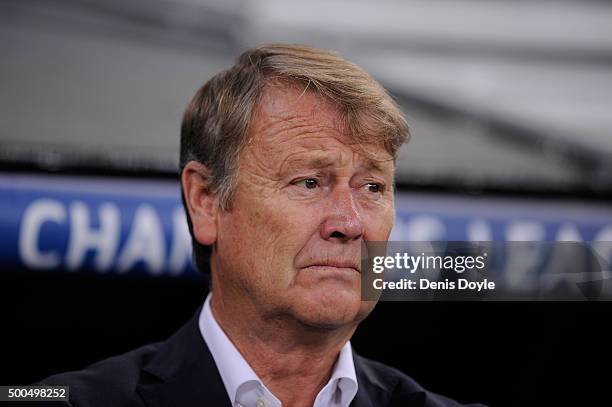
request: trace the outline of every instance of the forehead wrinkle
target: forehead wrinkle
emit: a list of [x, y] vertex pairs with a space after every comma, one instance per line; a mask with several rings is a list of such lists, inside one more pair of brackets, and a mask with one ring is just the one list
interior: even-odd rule
[[[258, 134], [263, 133], [267, 133], [271, 129], [278, 127], [281, 129], [291, 125], [287, 123], [300, 122], [305, 122], [309, 119], [303, 115], [301, 115], [297, 114], [289, 114], [285, 115], [275, 114], [260, 114], [258, 117], [258, 123], [259, 125], [254, 128], [253, 132]], [[282, 125], [286, 124], [286, 126]]]
[[[310, 152], [321, 155], [330, 155], [331, 144], [318, 140], [327, 139], [334, 139], [339, 142], [338, 146], [348, 146], [354, 155], [348, 156], [343, 152], [333, 154], [333, 158], [317, 159], [309, 164], [314, 167], [328, 166], [325, 161], [340, 165], [348, 159], [354, 162], [359, 162], [362, 169], [378, 171], [384, 173], [393, 172], [393, 166], [384, 165], [386, 160], [392, 162], [392, 156], [387, 160], [374, 151], [369, 151], [367, 144], [363, 144], [348, 130], [337, 107], [314, 95], [311, 106], [295, 104], [295, 100], [289, 100], [288, 106], [282, 104], [292, 92], [277, 95], [269, 90], [264, 93], [264, 98], [258, 103], [252, 127], [249, 129], [250, 139], [247, 147], [255, 157], [255, 161], [261, 169], [265, 165], [269, 170], [276, 168], [280, 172], [288, 165], [308, 164], [307, 159], [290, 160], [297, 154], [306, 154]], [[308, 95], [302, 92], [298, 100]]]
[[294, 116], [289, 119], [285, 118], [273, 121], [269, 121], [264, 125], [256, 129], [255, 135], [257, 140], [265, 144], [271, 144], [275, 145], [279, 143], [283, 143], [302, 136], [315, 136], [319, 133], [321, 137], [338, 136], [345, 134], [335, 126], [330, 126], [314, 120], [311, 118], [305, 118], [302, 116]]
[[[289, 168], [302, 166], [319, 169], [337, 164], [341, 166], [348, 161], [360, 162], [363, 169], [377, 171], [383, 174], [394, 171], [385, 163], [392, 163], [392, 158], [379, 158], [378, 154], [368, 153], [366, 146], [360, 144], [351, 137], [339, 132], [335, 129], [328, 126], [317, 126], [301, 121], [297, 123], [280, 123], [282, 127], [268, 134], [260, 134], [257, 142], [250, 146], [255, 160], [260, 167], [265, 166], [270, 169], [276, 168], [278, 177]], [[326, 143], [327, 139], [335, 139], [339, 144], [335, 145]], [[265, 157], [277, 156], [280, 160], [269, 160]], [[285, 147], [289, 143], [294, 143], [290, 150]], [[342, 151], [342, 146], [348, 147], [351, 151]]]

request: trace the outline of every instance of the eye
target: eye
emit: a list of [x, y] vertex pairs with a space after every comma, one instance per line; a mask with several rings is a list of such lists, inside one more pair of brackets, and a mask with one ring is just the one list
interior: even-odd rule
[[378, 193], [382, 192], [383, 188], [384, 187], [380, 184], [376, 183], [369, 183], [367, 184], [366, 185], [366, 189], [370, 192], [374, 193]]
[[310, 178], [302, 181], [304, 185], [307, 189], [313, 189], [317, 187], [318, 186], [318, 182], [316, 179]]
[[314, 189], [318, 187], [319, 183], [317, 179], [313, 178], [306, 178], [308, 179], [303, 179], [296, 182], [297, 185], [302, 185], [307, 189]]

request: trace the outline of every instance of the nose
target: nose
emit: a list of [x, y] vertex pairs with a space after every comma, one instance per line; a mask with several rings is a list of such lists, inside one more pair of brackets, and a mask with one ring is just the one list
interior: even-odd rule
[[351, 188], [347, 186], [343, 187], [337, 186], [328, 196], [329, 201], [328, 214], [325, 218], [321, 226], [321, 237], [326, 240], [336, 240], [344, 242], [354, 240], [361, 238], [364, 232], [364, 225], [357, 205], [353, 196]]

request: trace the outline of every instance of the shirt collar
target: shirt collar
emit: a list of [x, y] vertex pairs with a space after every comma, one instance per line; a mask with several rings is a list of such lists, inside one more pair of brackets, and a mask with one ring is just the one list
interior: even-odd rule
[[[275, 399], [274, 395], [268, 390], [216, 321], [212, 313], [210, 304], [212, 293], [209, 293], [199, 316], [199, 326], [200, 332], [208, 347], [218, 369], [230, 400], [235, 403], [239, 390], [260, 384], [269, 398]], [[358, 386], [350, 341], [348, 341], [341, 350], [334, 366], [330, 380], [317, 396], [314, 406], [324, 405], [348, 406], [357, 392]], [[321, 401], [329, 398], [329, 404]], [[338, 386], [340, 392], [336, 392], [336, 385]]]
[[314, 407], [326, 406], [343, 407], [348, 407], [358, 391], [358, 386], [350, 341], [348, 341], [341, 350], [332, 372], [330, 379], [317, 396], [314, 403]]
[[261, 382], [256, 374], [224, 332], [215, 319], [212, 313], [210, 304], [212, 293], [209, 293], [205, 301], [199, 317], [199, 323], [200, 331], [212, 355], [230, 399], [234, 404], [236, 401], [236, 396], [240, 387], [244, 384]]

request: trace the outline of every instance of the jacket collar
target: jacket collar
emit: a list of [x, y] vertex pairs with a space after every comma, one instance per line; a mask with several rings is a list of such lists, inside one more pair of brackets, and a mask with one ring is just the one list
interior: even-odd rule
[[208, 405], [231, 407], [230, 401], [213, 359], [199, 331], [198, 324], [198, 318], [201, 308], [200, 306], [194, 316], [178, 331], [161, 345], [156, 354], [142, 370], [141, 382], [136, 389], [147, 407], [155, 407], [170, 406], [177, 407], [200, 407]]
[[420, 385], [410, 379], [404, 380], [401, 373], [391, 368], [381, 365], [377, 362], [370, 361], [360, 356], [353, 352], [353, 357], [359, 385], [358, 391], [350, 407], [404, 406], [415, 407], [425, 406], [426, 392]]
[[[160, 346], [154, 357], [142, 369], [141, 382], [136, 389], [147, 407], [200, 407], [208, 405], [223, 407], [231, 407], [231, 403], [212, 356], [199, 331], [198, 319], [202, 307], [199, 307], [193, 317], [178, 331]], [[350, 407], [377, 407], [382, 405], [399, 406], [423, 406], [425, 402], [425, 391], [417, 384], [411, 381], [403, 383], [399, 374], [381, 373], [381, 369], [374, 369], [378, 362], [371, 362], [356, 354], [353, 349], [354, 364], [359, 385], [357, 393]]]

